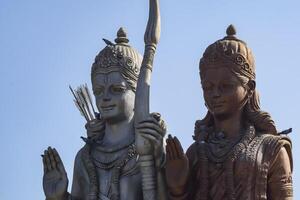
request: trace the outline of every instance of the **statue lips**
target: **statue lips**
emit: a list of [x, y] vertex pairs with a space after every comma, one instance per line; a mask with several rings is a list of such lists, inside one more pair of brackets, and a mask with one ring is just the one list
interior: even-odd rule
[[213, 109], [217, 109], [223, 107], [225, 103], [225, 101], [221, 101], [219, 102], [212, 102], [212, 104], [211, 104]]
[[104, 105], [106, 106], [101, 106], [101, 110], [104, 112], [107, 112], [114, 109], [116, 106], [117, 105]]

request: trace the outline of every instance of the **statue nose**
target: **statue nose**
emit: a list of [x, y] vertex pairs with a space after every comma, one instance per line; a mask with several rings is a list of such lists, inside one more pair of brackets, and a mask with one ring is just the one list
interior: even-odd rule
[[215, 88], [213, 91], [212, 96], [213, 98], [217, 98], [221, 96], [221, 92], [219, 88]]
[[110, 101], [112, 99], [106, 95], [103, 99], [103, 101]]
[[102, 101], [103, 100], [104, 101], [110, 101], [111, 99], [109, 92], [109, 90], [107, 88], [104, 92]]

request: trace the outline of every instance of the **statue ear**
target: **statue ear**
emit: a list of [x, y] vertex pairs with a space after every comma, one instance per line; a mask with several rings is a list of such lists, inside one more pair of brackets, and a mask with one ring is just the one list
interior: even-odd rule
[[248, 88], [249, 88], [248, 95], [250, 98], [252, 96], [256, 88], [256, 82], [253, 80], [249, 80], [247, 84]]

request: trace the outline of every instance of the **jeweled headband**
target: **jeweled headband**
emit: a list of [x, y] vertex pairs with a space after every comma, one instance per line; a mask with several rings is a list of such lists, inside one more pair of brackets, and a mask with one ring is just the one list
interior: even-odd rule
[[207, 47], [200, 61], [200, 65], [199, 66], [201, 78], [202, 78], [203, 74], [207, 69], [218, 66], [225, 66], [231, 68], [235, 71], [255, 81], [255, 69], [254, 58], [251, 51], [247, 46], [245, 42], [236, 38], [235, 36], [236, 32], [234, 26], [230, 25], [226, 30], [227, 36], [220, 40], [219, 40]]

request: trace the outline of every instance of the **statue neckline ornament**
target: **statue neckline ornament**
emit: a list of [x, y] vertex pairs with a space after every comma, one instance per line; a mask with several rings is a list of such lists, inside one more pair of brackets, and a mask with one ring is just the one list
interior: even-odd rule
[[135, 146], [136, 145], [132, 144], [127, 148], [121, 151], [120, 149], [118, 153], [114, 152], [115, 153], [104, 153], [102, 152], [103, 155], [97, 157], [92, 155], [94, 163], [98, 168], [108, 170], [116, 167], [121, 168], [130, 160], [137, 157]]
[[233, 140], [231, 139], [216, 139], [214, 136], [214, 132], [212, 135], [208, 140], [206, 144], [206, 153], [208, 157], [208, 159], [212, 161], [212, 162], [221, 163], [225, 162], [228, 159], [234, 160], [241, 149], [245, 149], [255, 136], [255, 130], [253, 126], [249, 126], [246, 130], [241, 132], [239, 137]]

